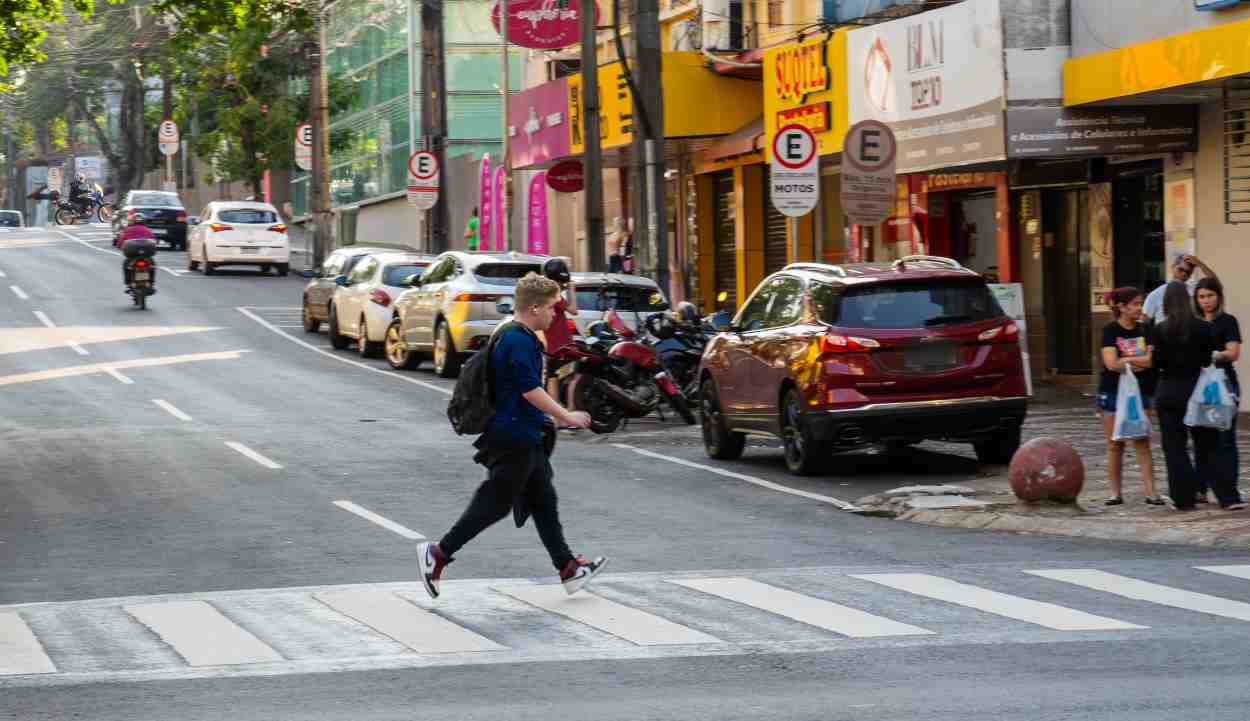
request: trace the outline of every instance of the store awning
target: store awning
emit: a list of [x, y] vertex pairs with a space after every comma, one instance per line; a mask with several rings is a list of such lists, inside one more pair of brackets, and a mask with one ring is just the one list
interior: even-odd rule
[[753, 153], [762, 149], [764, 133], [764, 118], [762, 116], [721, 139], [714, 145], [706, 151], [705, 159], [711, 161], [721, 160], [731, 157]]
[[1244, 20], [1128, 46], [1067, 61], [1064, 67], [1064, 105], [1071, 106], [1125, 102], [1141, 104], [1194, 103], [1218, 99], [1220, 82], [1227, 78], [1250, 73], [1250, 20]]

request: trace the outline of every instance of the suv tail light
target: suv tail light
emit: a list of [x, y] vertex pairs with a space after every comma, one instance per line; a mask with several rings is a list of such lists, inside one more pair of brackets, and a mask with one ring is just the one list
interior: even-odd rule
[[1010, 322], [1003, 326], [992, 328], [983, 332], [978, 336], [978, 340], [982, 342], [993, 343], [993, 342], [1014, 343], [1018, 341], [1019, 329], [1015, 323]]
[[821, 339], [821, 353], [832, 354], [865, 353], [871, 352], [880, 348], [880, 343], [875, 339], [840, 335], [828, 331]]
[[285, 224], [280, 223], [269, 227], [268, 230], [272, 232], [281, 233], [285, 233], [287, 228]]
[[211, 223], [209, 226], [213, 232], [219, 232], [233, 230], [232, 226], [220, 223]]
[[375, 289], [370, 295], [370, 300], [375, 303], [383, 307], [388, 307], [392, 300], [388, 294], [382, 289]]
[[503, 297], [501, 294], [491, 294], [469, 293], [466, 292], [455, 295], [452, 300], [456, 302], [494, 302]]

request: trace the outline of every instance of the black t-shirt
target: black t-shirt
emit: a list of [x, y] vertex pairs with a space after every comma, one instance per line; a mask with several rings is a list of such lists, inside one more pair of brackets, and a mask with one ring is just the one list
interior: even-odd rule
[[1153, 326], [1150, 335], [1150, 344], [1153, 348], [1153, 364], [1159, 373], [1160, 381], [1156, 401], [1161, 406], [1183, 406], [1187, 401], [1203, 367], [1210, 366], [1212, 353], [1215, 348], [1211, 323], [1195, 318], [1190, 321], [1184, 333], [1174, 340], [1167, 332], [1171, 320]]
[[[1115, 348], [1118, 358], [1146, 356], [1149, 351], [1146, 326], [1138, 325], [1131, 329], [1126, 329], [1116, 320], [1104, 326], [1100, 348]], [[1116, 394], [1121, 374], [1107, 369], [1104, 363], [1102, 368], [1099, 387], [1099, 394]], [[1135, 369], [1144, 394], [1149, 395], [1148, 384], [1152, 386], [1153, 374]]]
[[[1230, 342], [1242, 343], [1242, 339], [1240, 331], [1239, 323], [1235, 317], [1227, 313], [1223, 313], [1211, 322], [1216, 349], [1223, 352]], [[1231, 363], [1221, 363], [1216, 366], [1223, 369], [1232, 383], [1237, 384], [1238, 380], [1235, 369]]]

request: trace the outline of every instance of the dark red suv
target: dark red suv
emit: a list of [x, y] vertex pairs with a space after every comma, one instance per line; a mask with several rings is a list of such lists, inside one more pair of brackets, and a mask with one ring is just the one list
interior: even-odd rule
[[701, 371], [704, 443], [709, 457], [734, 460], [743, 453], [746, 433], [774, 436], [783, 440], [787, 467], [796, 474], [814, 474], [826, 468], [833, 452], [871, 445], [903, 446], [926, 440], [971, 442], [982, 463], [1008, 463], [1020, 444], [1020, 430], [1027, 411], [1027, 393], [1017, 327], [1004, 313], [982, 277], [950, 259], [915, 255], [887, 264], [793, 264], [765, 279], [741, 308], [729, 328], [710, 343], [703, 357]]

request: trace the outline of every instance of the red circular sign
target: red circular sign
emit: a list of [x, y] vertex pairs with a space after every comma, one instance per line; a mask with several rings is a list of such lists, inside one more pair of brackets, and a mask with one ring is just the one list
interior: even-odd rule
[[581, 160], [566, 160], [558, 163], [547, 171], [547, 183], [554, 191], [567, 193], [578, 192], [584, 188], [584, 167]]
[[[780, 128], [774, 136], [772, 143], [773, 160], [789, 170], [798, 170], [806, 167], [817, 156], [819, 145], [814, 134], [808, 127], [797, 124], [791, 124]], [[787, 152], [781, 152], [778, 147], [780, 142], [789, 138], [794, 133], [800, 133], [804, 136], [801, 142], [805, 145], [799, 148], [801, 155], [797, 156], [792, 155], [787, 147]]]
[[422, 181], [428, 181], [438, 177], [439, 169], [439, 165], [437, 157], [433, 152], [420, 150], [413, 153], [410, 157], [408, 165], [411, 176], [416, 179]]
[[[508, 8], [508, 41], [519, 46], [540, 49], [561, 49], [580, 42], [581, 3], [576, 0], [505, 0]], [[500, 29], [499, 2], [492, 9], [491, 19], [497, 33]], [[595, 6], [596, 26], [599, 19], [597, 2]]]

